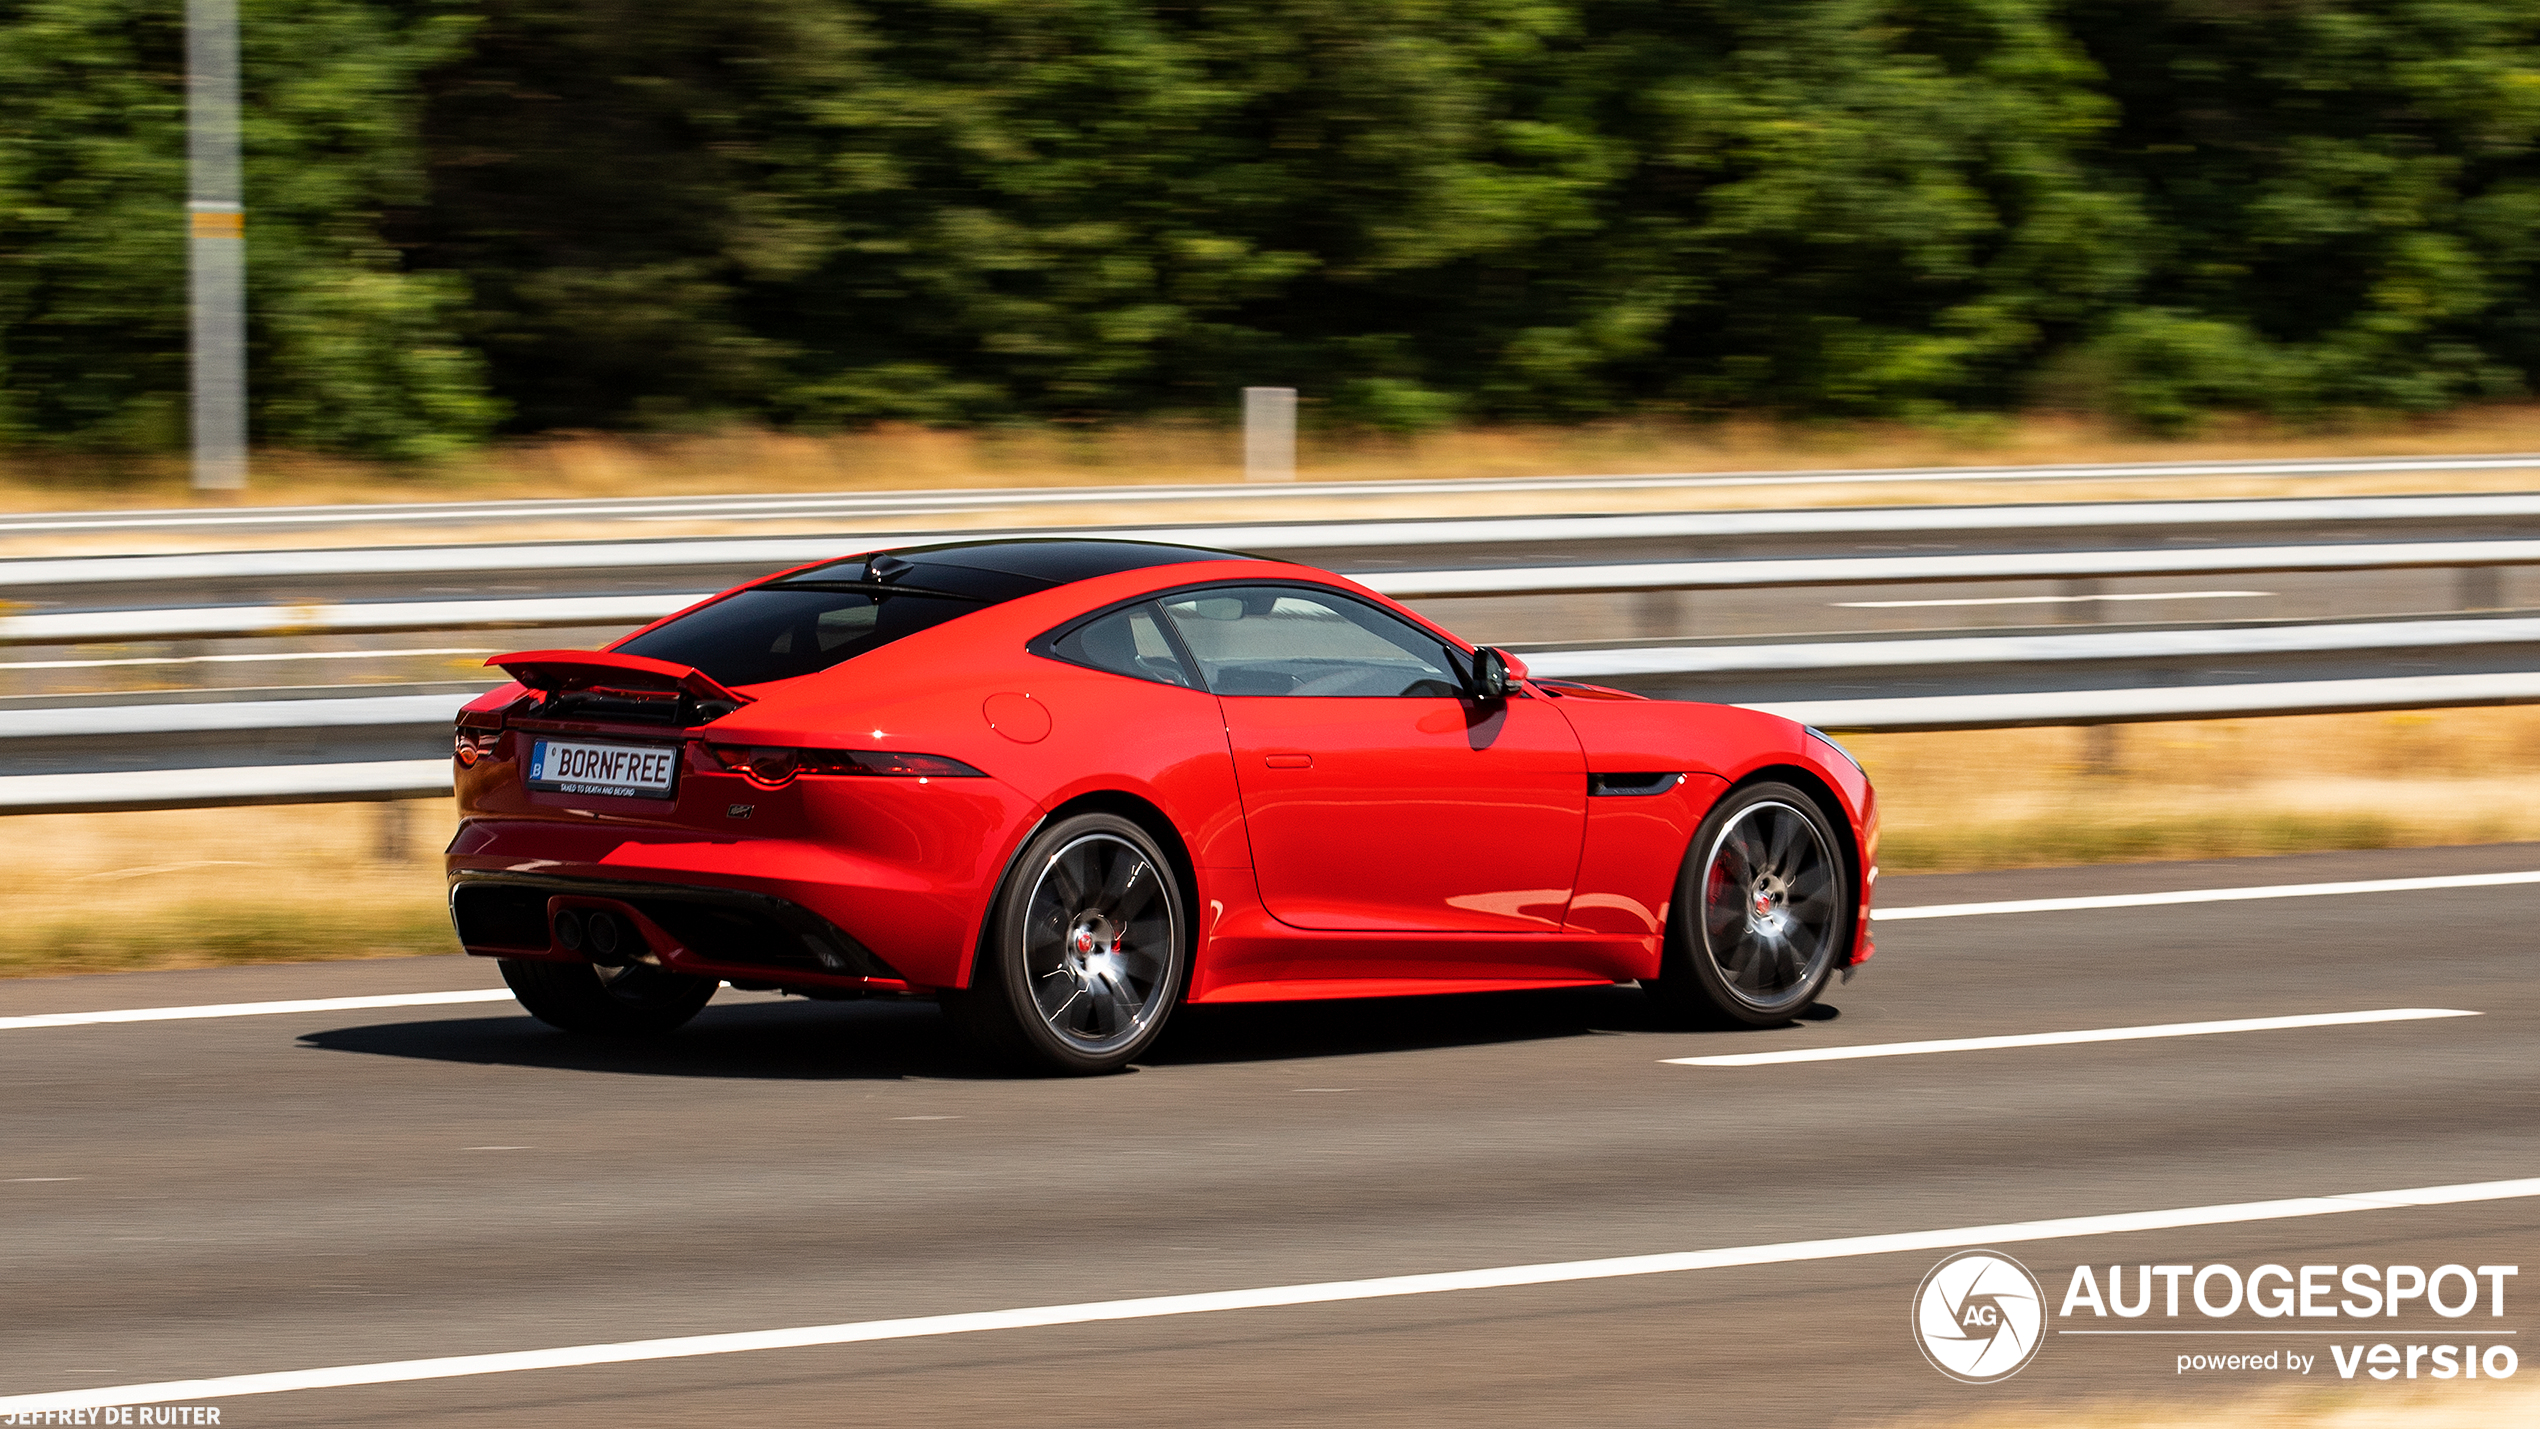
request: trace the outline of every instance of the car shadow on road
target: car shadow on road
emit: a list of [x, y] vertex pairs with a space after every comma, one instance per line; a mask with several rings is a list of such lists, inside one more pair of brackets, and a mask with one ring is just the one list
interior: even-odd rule
[[[985, 1062], [961, 1045], [931, 1002], [816, 1003], [790, 1000], [717, 1005], [674, 1034], [635, 1040], [590, 1039], [562, 1033], [523, 1015], [418, 1020], [335, 1029], [302, 1035], [301, 1045], [321, 1050], [449, 1062], [607, 1074], [771, 1080], [1012, 1079], [1022, 1074]], [[1628, 986], [1554, 990], [1182, 1008], [1142, 1065], [1160, 1067], [1410, 1052], [1604, 1034], [1673, 1032], [1642, 993]], [[1810, 1011], [1810, 1021], [1838, 1015], [1823, 1005]]]
[[610, 1074], [774, 1080], [845, 1080], [923, 1077], [964, 1078], [1000, 1075], [979, 1065], [956, 1043], [935, 1005], [923, 1002], [820, 1003], [790, 1000], [711, 1006], [687, 1026], [663, 1036], [625, 1040], [582, 1037], [560, 1032], [524, 1014], [460, 1019], [431, 1019], [334, 1029], [301, 1036], [301, 1045], [323, 1050], [462, 1063]]
[[[1669, 1024], [1646, 995], [1630, 985], [1356, 1000], [1195, 1006], [1180, 1010], [1147, 1062], [1157, 1065], [1249, 1061], [1383, 1053], [1563, 1038], [1603, 1033], [1683, 1033], [1694, 1029]], [[1828, 1020], [1839, 1013], [1821, 1005], [1808, 1013], [1809, 1020]]]

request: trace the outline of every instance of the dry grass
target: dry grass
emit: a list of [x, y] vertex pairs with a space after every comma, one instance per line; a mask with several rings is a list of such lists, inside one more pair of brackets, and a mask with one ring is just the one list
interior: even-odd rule
[[[658, 495], [780, 491], [1240, 482], [1239, 438], [1233, 427], [1190, 422], [1153, 422], [1086, 429], [1029, 428], [950, 431], [896, 426], [819, 437], [749, 430], [657, 437], [562, 435], [515, 441], [442, 465], [402, 468], [287, 453], [259, 453], [250, 491], [227, 500], [274, 504], [544, 496]], [[1320, 480], [1936, 466], [2540, 450], [2540, 406], [2496, 406], [2425, 419], [2388, 419], [2298, 431], [2250, 421], [2217, 424], [2195, 440], [2157, 440], [2069, 417], [1973, 418], [1945, 425], [1618, 422], [1575, 427], [1467, 427], [1406, 438], [1308, 430], [1300, 441], [1300, 476]], [[192, 502], [181, 457], [85, 458], [23, 454], [0, 461], [0, 509], [179, 506]], [[1905, 495], [1832, 488], [1773, 500], [1936, 499], [1927, 487]], [[2411, 479], [2379, 478], [2376, 487], [2416, 489]], [[2438, 486], [2478, 484], [2475, 475], [2437, 478]], [[2286, 487], [2275, 479], [2246, 485], [2255, 492]]]
[[2510, 708], [2190, 722], [2115, 727], [1855, 736], [1844, 741], [1869, 770], [1881, 794], [1883, 871], [1901, 873], [2142, 860], [2226, 857], [2316, 850], [2464, 844], [2540, 838], [2540, 709]]
[[[1862, 736], [1846, 740], [1879, 782], [1883, 816], [1882, 868], [1896, 873], [2540, 839], [2540, 708], [2311, 717], [2134, 726], [2115, 731], [2113, 757], [2082, 729]], [[402, 857], [377, 855], [377, 806], [351, 805], [19, 817], [10, 820], [17, 877], [0, 910], [0, 976], [453, 952], [443, 908], [438, 851], [455, 816], [447, 800], [403, 805], [408, 842]]]
[[[13, 889], [0, 904], [0, 977], [455, 952], [443, 904], [439, 853], [456, 816], [447, 800], [387, 806], [357, 804], [12, 817]], [[403, 856], [382, 859], [376, 841], [384, 807], [399, 810], [408, 836]]]
[[1961, 1418], [1920, 1418], [1896, 1422], [1896, 1429], [2489, 1429], [2540, 1423], [2540, 1386], [2517, 1380], [2414, 1387], [2375, 1384], [2273, 1391], [2208, 1407], [2171, 1404], [2105, 1403], [2043, 1413], [2033, 1408], [2015, 1412], [1988, 1412]]

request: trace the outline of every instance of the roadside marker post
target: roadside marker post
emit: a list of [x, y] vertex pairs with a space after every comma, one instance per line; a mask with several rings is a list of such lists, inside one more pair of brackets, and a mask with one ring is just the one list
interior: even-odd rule
[[244, 362], [244, 245], [240, 152], [237, 0], [187, 0], [187, 78], [192, 484], [197, 490], [228, 491], [244, 488], [247, 474]]
[[1283, 482], [1295, 480], [1296, 391], [1291, 387], [1248, 387], [1243, 390], [1244, 432], [1244, 474], [1247, 482]]

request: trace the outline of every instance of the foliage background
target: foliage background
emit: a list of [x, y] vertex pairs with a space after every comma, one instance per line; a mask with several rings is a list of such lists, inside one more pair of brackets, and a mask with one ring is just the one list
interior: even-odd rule
[[[1730, 413], [1911, 417], [2053, 405], [2174, 432], [2227, 409], [2305, 420], [2362, 409], [2421, 411], [2526, 391], [2540, 365], [2540, 0], [794, 0], [755, 6], [677, 0], [244, 0], [253, 394], [259, 442], [388, 457], [432, 457], [510, 430], [1100, 421], [1226, 410], [1244, 383], [1296, 384], [1324, 419], [1409, 431], [1450, 422]], [[0, 443], [139, 450], [175, 445], [183, 416], [182, 43], [180, 0], [0, 0]]]

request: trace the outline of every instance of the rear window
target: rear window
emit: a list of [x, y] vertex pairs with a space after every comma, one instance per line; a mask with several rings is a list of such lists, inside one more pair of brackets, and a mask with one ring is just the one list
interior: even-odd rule
[[743, 590], [615, 647], [616, 651], [691, 666], [726, 686], [750, 685], [813, 673], [984, 607], [981, 601], [928, 593], [781, 584]]

